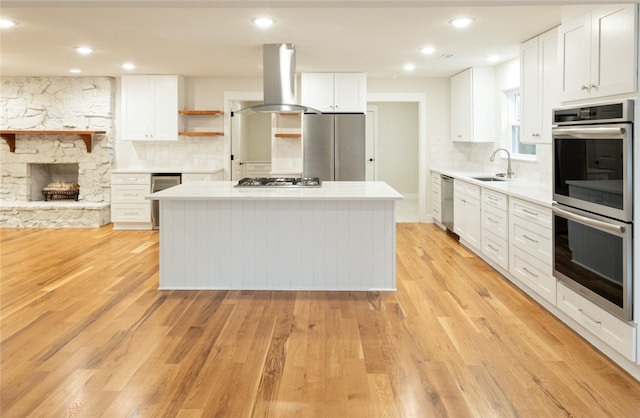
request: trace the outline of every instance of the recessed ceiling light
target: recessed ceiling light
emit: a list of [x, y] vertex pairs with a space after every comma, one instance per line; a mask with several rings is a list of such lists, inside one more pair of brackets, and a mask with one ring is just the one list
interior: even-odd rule
[[486, 57], [486, 60], [490, 62], [496, 62], [500, 60], [500, 57], [496, 55], [491, 55]]
[[72, 68], [74, 69], [70, 69], [69, 72], [72, 73], [81, 73], [81, 70], [80, 69]]
[[253, 20], [254, 24], [260, 28], [267, 28], [271, 26], [275, 23], [274, 19], [273, 19], [269, 17], [258, 17]]
[[18, 23], [9, 19], [3, 19], [5, 18], [1, 19], [0, 20], [0, 28], [10, 28], [16, 25]]
[[80, 46], [75, 48], [75, 50], [79, 53], [83, 55], [87, 55], [92, 53], [93, 51], [93, 49], [87, 46]]
[[453, 19], [448, 22], [455, 27], [459, 28], [463, 28], [469, 26], [474, 20], [473, 18], [469, 17], [461, 17]]
[[135, 69], [135, 65], [132, 63], [123, 63], [122, 66], [123, 69], [127, 70], [131, 70]]
[[403, 68], [405, 71], [411, 71], [415, 70], [415, 65], [411, 63], [408, 63], [404, 65]]
[[425, 55], [429, 55], [433, 54], [436, 50], [436, 48], [429, 46], [428, 47], [424, 47], [420, 49], [420, 52]]

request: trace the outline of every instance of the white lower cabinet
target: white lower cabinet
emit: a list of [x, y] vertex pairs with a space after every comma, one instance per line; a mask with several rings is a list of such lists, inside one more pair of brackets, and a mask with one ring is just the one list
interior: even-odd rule
[[440, 174], [436, 173], [432, 173], [432, 216], [435, 221], [440, 224], [442, 223], [442, 215], [441, 210], [442, 206], [441, 185], [441, 178]]
[[508, 243], [505, 239], [501, 238], [485, 229], [482, 233], [482, 250], [483, 254], [503, 269], [508, 270], [509, 266], [509, 250]]
[[454, 179], [454, 232], [460, 236], [460, 239], [476, 250], [481, 248], [481, 217], [480, 194], [480, 187], [466, 182]]
[[509, 271], [512, 275], [537, 294], [541, 296], [554, 305], [556, 304], [556, 280], [552, 273], [552, 236], [551, 225], [552, 215], [550, 209], [513, 197], [509, 201], [509, 241], [512, 246], [511, 250]]
[[617, 318], [605, 311], [570, 289], [560, 282], [557, 282], [557, 306], [561, 310], [591, 333], [596, 336], [608, 345], [629, 359], [635, 362], [636, 356], [636, 328], [633, 326]]
[[111, 220], [114, 224], [114, 229], [151, 229], [151, 203], [144, 198], [150, 193], [151, 183], [151, 175], [148, 173], [132, 173], [122, 174], [118, 173], [111, 176]]
[[[152, 207], [151, 201], [145, 199], [145, 196], [151, 194], [151, 172], [136, 172], [134, 173], [115, 173], [111, 175], [111, 220], [114, 225], [113, 229], [143, 230], [152, 229], [153, 227], [151, 211]], [[181, 173], [181, 183], [194, 183], [199, 182], [223, 180], [224, 172], [221, 170], [214, 172]]]
[[482, 188], [482, 253], [491, 260], [503, 269], [508, 270], [509, 266], [509, 248], [508, 237], [509, 233], [508, 224], [508, 215], [507, 211], [508, 205], [508, 197], [504, 194]]
[[512, 245], [521, 248], [531, 256], [535, 257], [548, 264], [551, 265], [552, 261], [552, 238], [550, 229], [542, 227], [525, 219], [520, 218], [515, 215], [512, 223], [510, 223], [511, 241]]
[[554, 276], [553, 278], [551, 265], [541, 261], [519, 248], [515, 246], [511, 249], [510, 272], [532, 290], [552, 304], [556, 305], [556, 280]]

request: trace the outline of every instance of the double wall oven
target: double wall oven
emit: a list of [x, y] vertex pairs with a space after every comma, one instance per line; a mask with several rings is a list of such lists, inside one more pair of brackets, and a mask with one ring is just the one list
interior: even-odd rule
[[630, 100], [616, 102], [557, 109], [553, 113], [553, 208], [554, 276], [563, 283], [599, 306], [624, 320], [632, 320], [632, 305], [633, 265], [632, 261], [633, 209], [632, 183], [633, 175], [633, 121], [634, 103]]

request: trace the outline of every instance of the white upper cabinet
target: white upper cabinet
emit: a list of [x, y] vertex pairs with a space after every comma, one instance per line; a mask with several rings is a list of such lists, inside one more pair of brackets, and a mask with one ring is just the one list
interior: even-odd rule
[[493, 67], [474, 67], [457, 74], [450, 78], [450, 101], [451, 109], [450, 116], [452, 140], [456, 142], [493, 142], [498, 139], [495, 109], [495, 75]]
[[521, 142], [526, 143], [551, 143], [552, 109], [559, 106], [559, 68], [557, 55], [558, 35], [557, 29], [553, 29], [522, 44], [520, 52], [521, 78], [521, 127], [522, 131]]
[[324, 112], [366, 112], [366, 73], [303, 73], [301, 80], [302, 87], [301, 96], [301, 103], [306, 106], [314, 108]]
[[593, 10], [590, 14], [584, 15], [562, 24], [559, 31], [559, 44], [562, 70], [561, 85], [561, 101], [569, 101], [632, 93], [636, 91], [636, 4], [608, 5]]
[[175, 75], [122, 76], [121, 104], [122, 102], [121, 133], [120, 138], [126, 140], [178, 140], [178, 132], [182, 130], [181, 123], [178, 112], [184, 106], [183, 89], [183, 78]]

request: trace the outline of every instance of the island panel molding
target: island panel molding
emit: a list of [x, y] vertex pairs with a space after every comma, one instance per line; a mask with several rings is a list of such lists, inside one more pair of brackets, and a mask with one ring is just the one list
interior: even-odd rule
[[15, 147], [16, 135], [75, 135], [80, 137], [80, 138], [85, 144], [88, 153], [92, 153], [92, 136], [96, 134], [106, 134], [106, 131], [85, 130], [81, 131], [77, 130], [0, 130], [0, 136], [8, 143], [10, 152], [15, 152]]

